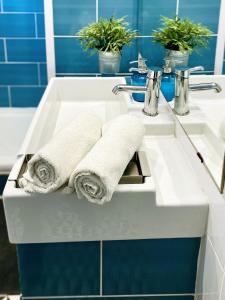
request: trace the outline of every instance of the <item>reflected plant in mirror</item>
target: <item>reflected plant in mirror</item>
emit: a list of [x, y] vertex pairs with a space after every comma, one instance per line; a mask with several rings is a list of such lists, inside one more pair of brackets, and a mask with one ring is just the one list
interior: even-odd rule
[[177, 17], [175, 18], [169, 18], [161, 15], [161, 19], [163, 26], [158, 29], [153, 31], [153, 37], [154, 41], [162, 45], [166, 50], [166, 55], [165, 59], [170, 60], [170, 66], [173, 70], [177, 66], [188, 66], [189, 53], [190, 54], [195, 51], [199, 48], [208, 46], [208, 42], [212, 33], [208, 28], [199, 23], [195, 23], [190, 20], [186, 18], [183, 20]]
[[121, 58], [121, 54], [123, 46], [131, 43], [132, 39], [136, 36], [136, 31], [132, 30], [128, 28], [129, 23], [125, 21], [125, 17], [117, 19], [113, 16], [109, 19], [101, 19], [97, 22], [92, 23], [85, 27], [81, 29], [78, 33], [79, 38], [81, 45], [85, 51], [90, 50], [94, 52], [98, 52], [99, 56], [99, 61], [100, 73], [110, 74], [119, 72], [120, 62]]

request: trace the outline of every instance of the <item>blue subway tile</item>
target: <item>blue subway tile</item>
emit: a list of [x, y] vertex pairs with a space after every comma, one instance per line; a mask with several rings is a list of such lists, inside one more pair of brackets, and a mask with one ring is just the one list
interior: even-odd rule
[[38, 78], [37, 65], [35, 64], [0, 64], [0, 83], [3, 85], [37, 85], [38, 83]]
[[204, 67], [206, 72], [207, 71], [212, 71], [214, 70], [215, 56], [216, 46], [216, 42], [217, 38], [215, 37], [211, 37], [208, 48], [201, 48], [197, 51], [199, 52], [194, 52], [190, 55], [189, 62], [189, 66], [192, 67], [199, 65], [205, 66]]
[[142, 54], [143, 57], [147, 59], [147, 64], [149, 67], [152, 66], [157, 66], [161, 67], [164, 63], [165, 50], [164, 47], [159, 44], [154, 42], [152, 38], [139, 38], [138, 41], [138, 49]]
[[103, 242], [103, 295], [120, 295], [124, 294], [128, 295], [135, 294], [177, 294], [181, 293], [186, 294], [194, 293], [198, 255], [200, 242], [200, 238], [178, 238], [176, 239], [161, 239], [117, 241], [109, 241]]
[[44, 5], [43, 0], [3, 0], [3, 7], [4, 11], [9, 12], [43, 12], [44, 10]]
[[38, 37], [45, 37], [45, 27], [44, 18], [44, 14], [37, 14], [37, 25]]
[[41, 85], [47, 85], [48, 82], [47, 77], [47, 65], [45, 64], [40, 64], [40, 75]]
[[43, 39], [11, 39], [7, 40], [7, 47], [8, 61], [29, 62], [45, 62], [46, 60], [45, 45], [45, 40]]
[[206, 0], [202, 1], [190, 0], [182, 0], [181, 2], [180, 0], [179, 14], [181, 18], [187, 17], [191, 19], [192, 21], [197, 22], [209, 27], [214, 33], [217, 33], [218, 29], [218, 23], [220, 7], [220, 0]]
[[4, 45], [3, 40], [2, 39], [1, 41], [0, 39], [0, 61], [5, 61]]
[[56, 72], [59, 73], [94, 73], [98, 72], [98, 59], [97, 55], [90, 55], [90, 53], [83, 51], [77, 38], [55, 38], [56, 65]]
[[8, 107], [9, 105], [8, 90], [8, 88], [6, 87], [0, 87], [0, 107]]
[[0, 37], [35, 37], [35, 22], [34, 15], [32, 14], [0, 14]]
[[99, 0], [99, 16], [105, 18], [110, 18], [113, 14], [117, 17], [127, 16], [126, 20], [129, 22], [131, 28], [137, 30], [139, 35], [151, 35], [153, 30], [160, 26], [160, 15], [165, 15], [171, 17], [175, 16], [176, 6], [176, 0], [171, 0], [167, 1], [166, 6], [164, 0], [160, 0], [156, 1], [152, 0], [141, 0], [143, 1], [135, 0], [131, 0], [123, 1], [117, 0], [111, 1]]
[[5, 185], [7, 181], [8, 175], [0, 175], [0, 197], [2, 195]]
[[53, 2], [54, 20], [54, 29], [55, 35], [74, 35], [83, 27], [96, 20], [95, 14], [96, 14], [96, 0], [84, 0], [80, 1], [68, 0], [56, 0]]
[[43, 87], [12, 87], [11, 90], [11, 96], [12, 106], [15, 107], [37, 107], [45, 90], [45, 88]]
[[32, 296], [59, 296], [82, 295], [98, 295], [100, 292], [99, 288], [100, 284], [100, 247], [99, 242], [85, 242], [79, 243], [70, 242], [72, 243], [26, 244], [17, 246], [22, 295], [27, 297]]
[[223, 74], [225, 74], [225, 59], [223, 62]]

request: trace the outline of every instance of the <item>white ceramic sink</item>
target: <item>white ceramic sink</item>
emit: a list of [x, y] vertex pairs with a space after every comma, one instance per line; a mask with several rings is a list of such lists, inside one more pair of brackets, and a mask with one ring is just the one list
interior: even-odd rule
[[[116, 84], [125, 83], [125, 79], [121, 77], [113, 78], [58, 78], [51, 81], [42, 99], [26, 137], [19, 157], [9, 177], [4, 194], [4, 204], [9, 238], [12, 243], [31, 243], [100, 240], [133, 239], [172, 237], [195, 237], [204, 235], [207, 218], [208, 206], [207, 198], [199, 186], [188, 158], [179, 140], [175, 125], [166, 105], [162, 102], [159, 106], [159, 115], [155, 117], [147, 117], [142, 112], [143, 104], [134, 102], [128, 94], [122, 93], [116, 96], [112, 93], [112, 89]], [[62, 127], [82, 111], [92, 111], [99, 115], [103, 121], [109, 120], [120, 114], [129, 113], [138, 116], [145, 125], [146, 133], [140, 151], [146, 155], [142, 168], [150, 167], [151, 176], [146, 176], [143, 184], [119, 184], [111, 201], [102, 206], [95, 205], [85, 200], [78, 200], [74, 195], [65, 195], [58, 191], [49, 195], [28, 194], [16, 186], [16, 180], [20, 172], [25, 154], [33, 154], [43, 145]]]

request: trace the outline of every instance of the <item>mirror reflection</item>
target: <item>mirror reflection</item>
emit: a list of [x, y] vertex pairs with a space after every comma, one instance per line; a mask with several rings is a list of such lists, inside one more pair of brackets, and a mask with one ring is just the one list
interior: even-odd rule
[[175, 94], [175, 98], [171, 106], [174, 112], [196, 150], [202, 158], [204, 164], [210, 173], [220, 192], [223, 192], [224, 184], [224, 180], [225, 134], [225, 75], [191, 75], [192, 72], [202, 69], [200, 66], [192, 69], [182, 68], [177, 68], [175, 72], [175, 79], [176, 85]]

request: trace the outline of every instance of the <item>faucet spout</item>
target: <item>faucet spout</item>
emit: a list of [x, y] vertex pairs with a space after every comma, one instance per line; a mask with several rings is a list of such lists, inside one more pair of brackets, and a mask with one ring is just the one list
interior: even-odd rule
[[194, 84], [190, 84], [189, 86], [189, 90], [194, 91], [204, 90], [208, 90], [213, 89], [218, 93], [222, 91], [222, 89], [220, 85], [214, 82], [210, 82], [208, 83], [204, 83]]
[[121, 92], [137, 93], [144, 92], [142, 93], [146, 92], [146, 86], [135, 86], [123, 84], [119, 84], [117, 85], [113, 88], [112, 92], [116, 95]]

